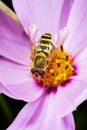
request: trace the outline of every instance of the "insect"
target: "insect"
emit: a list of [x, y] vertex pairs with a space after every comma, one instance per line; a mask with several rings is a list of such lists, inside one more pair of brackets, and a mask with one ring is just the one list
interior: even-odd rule
[[[63, 42], [60, 42], [66, 39], [68, 31], [66, 34], [66, 29], [61, 30], [58, 34], [53, 36], [49, 33], [46, 33], [42, 35], [40, 34], [36, 25], [32, 23], [31, 23], [29, 27], [29, 34], [28, 32], [29, 37], [30, 45], [32, 53], [31, 52], [32, 65], [31, 69], [31, 73], [36, 77], [41, 76], [39, 77], [44, 77], [45, 71], [50, 62], [56, 54], [56, 53], [60, 47], [62, 50], [62, 46]], [[64, 37], [65, 35], [65, 38], [63, 39], [60, 38]], [[64, 35], [64, 36], [61, 36], [61, 34]], [[35, 45], [36, 44], [38, 45]]]

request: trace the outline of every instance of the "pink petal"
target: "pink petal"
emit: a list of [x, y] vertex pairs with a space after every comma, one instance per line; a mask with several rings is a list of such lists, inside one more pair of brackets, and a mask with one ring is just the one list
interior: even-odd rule
[[26, 64], [28, 65], [29, 61], [28, 55], [30, 52], [29, 47], [28, 38], [22, 28], [17, 25], [12, 19], [3, 12], [0, 9], [0, 55], [1, 55], [14, 61], [19, 63]]
[[68, 83], [64, 86], [59, 86], [56, 96], [55, 100], [56, 100], [57, 103], [58, 101], [58, 106], [57, 106], [60, 111], [60, 113], [59, 111], [61, 117], [63, 117], [70, 113], [70, 112], [75, 110], [79, 104], [80, 104], [85, 100], [87, 99], [87, 48], [84, 48], [86, 49], [82, 49], [84, 50], [76, 57], [75, 58], [73, 62], [73, 63], [77, 68], [76, 67], [77, 74], [78, 75], [74, 76], [71, 77], [71, 81], [70, 82], [66, 82]]
[[13, 98], [21, 100], [28, 101], [28, 102], [33, 101], [40, 97], [43, 92], [43, 88], [37, 86], [34, 81], [30, 74], [30, 71], [28, 66], [24, 66], [19, 64], [17, 64], [14, 62], [7, 60], [3, 58], [0, 58], [0, 81], [1, 83], [0, 88], [0, 92], [1, 92]]
[[[25, 129], [26, 130], [27, 129], [29, 122], [32, 118], [33, 114], [36, 112], [37, 108], [39, 105], [39, 104], [41, 101], [39, 98], [38, 100], [32, 103], [29, 103], [24, 107], [15, 120], [7, 130], [14, 130], [18, 129], [21, 130]], [[25, 128], [26, 126], [26, 129]]]
[[9, 85], [14, 84], [19, 84], [25, 82], [29, 80], [29, 76], [30, 70], [29, 66], [25, 66], [20, 64], [18, 64], [15, 62], [13, 62], [9, 60], [2, 57], [0, 57], [0, 81], [5, 84]]
[[81, 53], [80, 51], [80, 54], [76, 57], [75, 58], [73, 63], [75, 64], [76, 67], [77, 65], [77, 69], [78, 79], [82, 80], [82, 81], [87, 83], [87, 46], [86, 49], [85, 47]]
[[1, 90], [2, 84], [0, 82], [0, 93], [1, 95]]
[[76, 0], [73, 5], [72, 8], [69, 19], [67, 25], [69, 28], [69, 34], [68, 38], [65, 43], [64, 46], [67, 51], [69, 51], [72, 56], [75, 57], [86, 47], [87, 43], [87, 6], [85, 5], [86, 1], [87, 0], [82, 1], [84, 0]]
[[0, 93], [3, 93], [10, 97], [12, 97], [14, 99], [18, 99], [17, 95], [14, 95], [16, 94], [11, 92], [6, 88], [5, 87], [1, 82], [0, 84]]
[[28, 28], [30, 23], [33, 22], [38, 26], [41, 32], [42, 33], [49, 32], [54, 33], [58, 32], [59, 29], [65, 26], [68, 18], [69, 12], [72, 6], [73, 0], [61, 0], [61, 3], [60, 0], [54, 0], [56, 1], [50, 0], [36, 0], [38, 1], [30, 0], [22, 0], [22, 1], [21, 5], [20, 2], [17, 0], [13, 0], [13, 4], [16, 12], [26, 32], [28, 33]]
[[71, 78], [73, 79], [73, 80], [65, 86], [60, 86], [58, 90], [57, 95], [56, 101], [59, 103], [60, 115], [62, 117], [66, 116], [67, 114], [75, 110], [76, 110], [77, 106], [83, 102], [83, 101], [87, 99], [87, 83], [82, 81], [79, 77], [78, 75], [77, 77], [75, 76]]
[[29, 103], [24, 107], [15, 120], [7, 130], [13, 130], [17, 129], [22, 130], [29, 130], [27, 129], [34, 130], [74, 130], [74, 122], [71, 114], [70, 114], [63, 118], [59, 118], [58, 113], [59, 115], [58, 111], [55, 111], [55, 107], [53, 98], [52, 97], [54, 96], [49, 96], [47, 97], [43, 95], [43, 96], [38, 99], [37, 101], [30, 103]]
[[33, 79], [29, 77], [29, 81], [23, 83], [17, 84], [8, 85], [3, 83], [2, 82], [3, 86], [1, 88], [1, 92], [10, 97], [13, 98], [20, 100], [27, 101], [25, 102], [30, 102], [34, 101], [40, 97], [44, 91], [44, 88], [41, 88], [36, 85]]

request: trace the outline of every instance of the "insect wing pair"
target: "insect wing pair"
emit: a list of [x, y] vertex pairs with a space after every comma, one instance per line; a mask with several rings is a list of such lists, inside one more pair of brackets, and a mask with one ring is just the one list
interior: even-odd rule
[[[37, 51], [37, 50], [39, 47], [39, 45], [41, 38], [42, 37], [46, 36], [48, 34], [52, 35], [49, 33], [45, 33], [47, 34], [41, 35], [41, 34], [38, 29], [36, 25], [33, 23], [32, 23], [29, 25], [28, 32], [30, 46], [32, 57], [33, 58], [31, 58], [33, 62], [33, 66], [31, 70], [32, 70], [32, 73], [37, 72], [39, 74], [41, 74], [42, 71], [42, 75], [43, 74], [45, 70], [48, 66], [51, 61], [58, 51], [58, 49], [60, 49], [65, 41], [68, 35], [68, 28], [66, 27], [59, 31], [57, 34], [53, 35], [51, 41], [52, 42], [50, 45], [50, 41], [48, 45], [43, 44], [43, 47], [41, 45], [41, 49], [42, 48], [45, 48], [41, 51], [42, 53], [39, 53], [39, 56], [38, 56]], [[41, 55], [44, 55], [43, 52], [45, 52], [45, 51], [47, 47], [51, 48], [50, 51], [50, 52], [47, 57], [43, 56]], [[38, 63], [39, 67], [35, 68], [37, 67], [35, 67], [36, 63], [34, 63], [35, 55], [36, 57], [37, 55], [39, 59], [37, 61], [37, 65]], [[44, 58], [41, 58], [41, 57], [46, 57], [43, 59], [47, 60], [47, 61], [43, 67], [41, 68], [40, 69], [40, 64], [42, 67], [43, 62], [43, 60], [40, 60]], [[44, 42], [46, 42], [46, 39], [44, 39]]]

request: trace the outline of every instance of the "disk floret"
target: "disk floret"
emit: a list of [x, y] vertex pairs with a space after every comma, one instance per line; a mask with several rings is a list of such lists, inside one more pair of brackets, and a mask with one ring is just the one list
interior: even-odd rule
[[72, 65], [72, 59], [68, 52], [61, 51], [61, 49], [59, 49], [55, 56], [53, 58], [50, 62], [47, 68], [46, 68], [44, 77], [42, 79], [41, 77], [37, 78], [38, 82], [40, 82], [44, 85], [42, 86], [49, 87], [58, 87], [59, 85], [60, 84], [64, 82], [72, 75], [73, 75], [74, 71], [74, 69]]

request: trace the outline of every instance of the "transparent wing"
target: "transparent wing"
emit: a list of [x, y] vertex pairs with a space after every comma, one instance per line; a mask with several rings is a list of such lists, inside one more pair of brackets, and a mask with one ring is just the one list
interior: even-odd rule
[[58, 34], [54, 35], [52, 40], [55, 47], [53, 49], [50, 55], [48, 56], [47, 61], [48, 61], [46, 67], [44, 68], [47, 68], [49, 64], [52, 60], [60, 48], [61, 48], [65, 41], [68, 35], [69, 31], [67, 27], [63, 28], [62, 30], [60, 30]]
[[54, 44], [57, 49], [59, 47], [57, 46], [63, 45], [63, 44], [67, 38], [67, 37], [69, 33], [69, 29], [66, 27], [65, 27], [59, 31], [58, 34], [53, 35], [53, 39], [51, 40], [53, 40], [53, 44]]
[[29, 26], [28, 30], [28, 34], [30, 43], [31, 50], [35, 45], [36, 47], [36, 45], [39, 40], [41, 36], [40, 32], [39, 31], [37, 26], [35, 25], [37, 24], [31, 23]]

